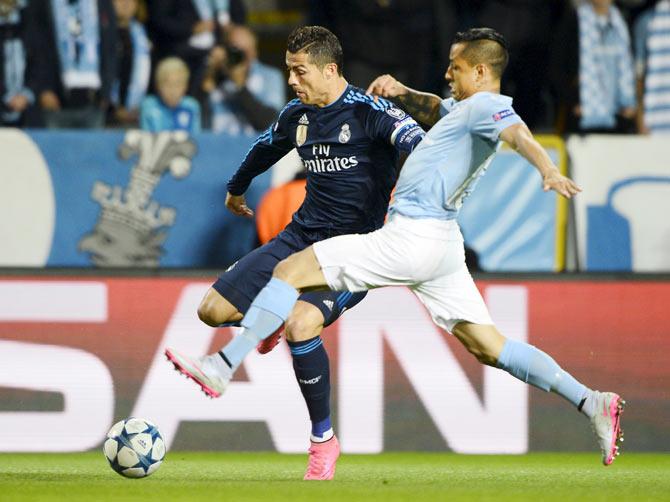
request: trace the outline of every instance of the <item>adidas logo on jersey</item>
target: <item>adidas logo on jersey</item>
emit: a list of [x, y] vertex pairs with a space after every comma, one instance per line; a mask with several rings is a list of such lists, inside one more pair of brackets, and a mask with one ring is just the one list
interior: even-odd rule
[[323, 303], [327, 306], [329, 310], [332, 310], [334, 305], [334, 302], [331, 300], [324, 300]]
[[309, 125], [309, 121], [306, 115], [307, 114], [303, 114], [299, 120], [298, 123], [302, 125]]

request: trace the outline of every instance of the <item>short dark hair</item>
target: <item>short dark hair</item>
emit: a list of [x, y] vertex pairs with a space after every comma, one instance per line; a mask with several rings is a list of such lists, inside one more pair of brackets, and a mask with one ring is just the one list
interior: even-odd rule
[[490, 28], [471, 28], [466, 31], [457, 33], [452, 44], [461, 43], [467, 45], [461, 55], [469, 64], [473, 65], [485, 63], [491, 67], [497, 77], [501, 77], [509, 61], [508, 45], [503, 35]]
[[304, 50], [310, 57], [312, 62], [321, 68], [330, 63], [336, 63], [338, 70], [338, 74], [342, 76], [343, 60], [343, 53], [341, 45], [338, 39], [332, 32], [325, 28], [320, 26], [303, 26], [295, 29], [289, 36], [287, 44], [287, 50], [294, 54]]

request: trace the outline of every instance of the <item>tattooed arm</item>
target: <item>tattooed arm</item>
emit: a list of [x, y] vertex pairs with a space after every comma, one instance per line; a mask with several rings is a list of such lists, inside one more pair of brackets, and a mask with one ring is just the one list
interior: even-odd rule
[[431, 127], [441, 118], [439, 110], [440, 104], [442, 100], [439, 96], [429, 93], [420, 92], [406, 87], [407, 90], [406, 94], [399, 95], [393, 99], [397, 102], [417, 120]]
[[374, 80], [367, 89], [367, 94], [373, 94], [388, 98], [396, 102], [412, 115], [418, 121], [432, 127], [440, 118], [439, 108], [442, 100], [439, 96], [433, 94], [421, 92], [409, 88], [390, 75], [383, 75]]

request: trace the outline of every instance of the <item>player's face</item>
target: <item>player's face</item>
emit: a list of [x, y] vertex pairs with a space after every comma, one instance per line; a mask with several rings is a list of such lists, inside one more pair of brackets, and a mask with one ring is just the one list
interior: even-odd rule
[[326, 97], [328, 93], [328, 82], [325, 68], [319, 68], [316, 64], [312, 63], [309, 54], [303, 52], [293, 53], [286, 51], [286, 63], [288, 74], [288, 83], [301, 101], [306, 104], [319, 104], [323, 101], [327, 101]]
[[452, 96], [455, 99], [460, 101], [469, 97], [477, 91], [477, 84], [478, 74], [476, 68], [470, 65], [461, 55], [465, 47], [462, 43], [453, 44], [450, 51], [450, 63], [446, 73], [445, 78], [449, 83]]

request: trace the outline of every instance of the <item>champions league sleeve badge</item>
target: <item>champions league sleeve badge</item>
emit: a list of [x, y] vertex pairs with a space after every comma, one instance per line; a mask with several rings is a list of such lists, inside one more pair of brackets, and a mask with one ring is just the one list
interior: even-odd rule
[[387, 114], [396, 119], [400, 120], [406, 117], [406, 113], [398, 108], [392, 107], [386, 110]]
[[350, 140], [351, 136], [351, 133], [349, 125], [345, 123], [342, 126], [338, 139], [340, 143], [346, 143]]
[[299, 147], [303, 145], [306, 141], [309, 122], [308, 118], [304, 113], [298, 121], [298, 126], [296, 130], [296, 145]]

